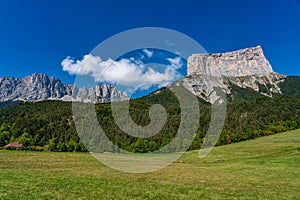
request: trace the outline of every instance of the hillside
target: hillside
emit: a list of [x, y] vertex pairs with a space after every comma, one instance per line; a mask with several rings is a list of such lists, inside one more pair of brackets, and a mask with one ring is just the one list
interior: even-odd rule
[[[23, 144], [25, 149], [37, 150], [41, 147], [45, 147], [49, 150], [54, 151], [86, 151], [83, 145], [80, 141], [75, 128], [71, 109], [72, 103], [59, 101], [44, 101], [40, 102], [29, 102], [6, 108], [0, 110], [0, 147], [10, 142], [15, 141]], [[231, 103], [227, 105], [227, 114], [225, 126], [217, 145], [221, 145], [233, 143], [294, 129], [300, 128], [300, 96], [291, 97], [279, 96], [272, 98], [265, 97], [249, 102]], [[162, 89], [159, 93], [150, 95], [139, 99], [131, 100], [130, 112], [131, 116], [135, 123], [142, 126], [147, 125], [150, 121], [148, 113], [151, 105], [158, 103], [164, 106], [168, 115], [167, 122], [161, 131], [156, 135], [146, 140], [129, 136], [119, 129], [113, 118], [110, 104], [97, 104], [95, 107], [100, 125], [110, 139], [118, 146], [129, 151], [138, 152], [143, 152], [154, 151], [168, 143], [176, 135], [180, 120], [180, 110], [178, 102], [174, 95], [167, 89]], [[200, 124], [194, 141], [190, 147], [191, 150], [200, 148], [204, 137], [207, 131], [210, 120], [210, 105], [201, 99], [199, 99], [200, 111]]]
[[300, 157], [299, 147], [300, 143], [300, 130], [295, 130], [253, 140], [214, 148], [210, 154], [203, 159], [198, 159], [198, 150], [185, 153], [180, 159], [164, 169], [146, 174], [128, 174], [113, 170], [100, 163], [90, 154], [68, 153], [38, 152], [0, 151], [0, 179], [1, 183], [0, 192], [0, 199], [77, 199], [193, 199], [295, 199], [299, 199], [300, 193], [300, 175], [299, 171]]

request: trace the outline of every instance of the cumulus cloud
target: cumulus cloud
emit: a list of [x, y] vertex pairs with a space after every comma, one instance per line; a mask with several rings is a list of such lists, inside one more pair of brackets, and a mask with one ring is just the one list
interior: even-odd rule
[[172, 68], [175, 69], [180, 69], [183, 65], [182, 60], [181, 62], [181, 57], [176, 57], [174, 58], [167, 58], [167, 59], [170, 63]]
[[103, 60], [98, 56], [94, 56], [90, 54], [84, 56], [82, 60], [76, 60], [70, 57], [65, 58], [61, 63], [63, 70], [71, 74], [80, 75], [91, 75], [96, 82], [105, 82], [115, 84], [119, 84], [123, 86], [130, 87], [136, 89], [146, 90], [155, 85], [158, 86], [165, 86], [172, 82], [180, 77], [176, 71], [181, 63], [180, 58], [169, 58], [170, 65], [159, 71], [145, 65], [141, 61], [133, 59], [122, 59], [119, 61], [115, 61], [111, 59]]
[[143, 49], [143, 51], [149, 58], [152, 57], [153, 53], [154, 52], [147, 49]]

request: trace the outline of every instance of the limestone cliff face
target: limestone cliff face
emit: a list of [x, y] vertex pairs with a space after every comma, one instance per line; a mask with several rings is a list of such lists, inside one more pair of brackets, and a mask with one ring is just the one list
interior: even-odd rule
[[187, 71], [188, 75], [204, 75], [218, 77], [222, 76], [231, 77], [237, 77], [253, 75], [262, 74], [268, 74], [274, 72], [270, 64], [264, 55], [263, 51], [260, 45], [255, 47], [248, 48], [226, 53], [202, 54], [194, 54], [188, 58], [188, 62]]
[[54, 77], [49, 77], [43, 74], [35, 74], [23, 78], [5, 77], [0, 77], [0, 101], [6, 101], [13, 100], [26, 101], [49, 100], [77, 101], [84, 102], [105, 102], [114, 101], [125, 100], [129, 99], [125, 92], [118, 91], [114, 85], [107, 84], [97, 85], [91, 88], [78, 88], [74, 85], [67, 84], [63, 84], [60, 80]]
[[237, 96], [241, 96], [245, 95], [245, 92], [263, 96], [271, 97], [275, 94], [283, 94], [279, 85], [286, 80], [286, 76], [274, 72], [269, 62], [264, 55], [261, 46], [248, 48], [226, 53], [204, 54], [195, 54], [189, 57], [187, 69], [188, 76], [183, 79], [186, 88], [194, 94], [199, 97], [210, 103], [221, 102], [222, 99], [220, 94], [225, 94], [229, 99], [234, 100]]

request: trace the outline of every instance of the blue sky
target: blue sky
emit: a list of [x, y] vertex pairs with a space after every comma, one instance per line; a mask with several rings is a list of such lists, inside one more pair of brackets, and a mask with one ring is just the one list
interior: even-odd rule
[[63, 71], [61, 64], [62, 60], [69, 56], [80, 59], [89, 52], [98, 44], [109, 37], [120, 32], [130, 29], [149, 26], [169, 28], [183, 33], [193, 38], [205, 48], [209, 53], [229, 51], [261, 44], [266, 55], [276, 72], [291, 75], [300, 75], [300, 0], [254, 0], [250, 1], [232, 0], [217, 0], [205, 1], [197, 0], [191, 1], [187, 0], [181, 1], [176, 0], [168, 1], [157, 0], [147, 1], [124, 1], [120, 0], [86, 1], [61, 1], [51, 0], [28, 1], [0, 0], [0, 76], [12, 76], [21, 77], [35, 73], [42, 73], [55, 76], [67, 83], [72, 83], [74, 77]]

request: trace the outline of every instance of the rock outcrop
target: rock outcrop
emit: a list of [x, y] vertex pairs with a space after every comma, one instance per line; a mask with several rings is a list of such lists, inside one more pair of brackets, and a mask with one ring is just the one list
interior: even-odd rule
[[[262, 96], [273, 97], [274, 94], [282, 94], [280, 84], [284, 82], [288, 78], [284, 75], [275, 73], [271, 73], [269, 74], [264, 74], [247, 76], [239, 77], [228, 77], [218, 78], [202, 75], [198, 75], [188, 76], [183, 79], [183, 83], [185, 87], [194, 94], [199, 97], [208, 102], [213, 103], [218, 102], [220, 103], [225, 101], [224, 97], [232, 100], [234, 102], [235, 94], [238, 93], [237, 88], [240, 90], [247, 89], [252, 91]], [[241, 95], [240, 93], [236, 95]]]
[[[208, 102], [212, 103], [219, 102], [219, 103], [224, 101], [224, 96], [228, 97], [232, 100], [237, 97], [237, 95], [243, 96], [246, 93], [257, 93], [256, 95], [271, 97], [275, 94], [282, 94], [281, 89], [279, 85], [285, 81], [287, 77], [284, 75], [278, 74], [274, 72], [269, 62], [264, 55], [261, 46], [248, 48], [226, 53], [204, 54], [195, 54], [189, 57], [187, 69], [188, 76], [183, 79], [185, 87], [194, 94]], [[244, 94], [237, 94], [242, 91]]]
[[125, 100], [129, 99], [125, 92], [118, 91], [114, 85], [108, 84], [96, 85], [91, 88], [78, 88], [74, 85], [68, 84], [63, 84], [62, 81], [54, 77], [49, 77], [43, 74], [35, 74], [23, 78], [5, 77], [0, 77], [0, 101], [9, 101], [13, 100], [26, 101], [51, 100], [75, 101], [86, 102], [101, 102], [118, 101]]
[[260, 45], [256, 47], [248, 48], [226, 53], [202, 54], [194, 54], [188, 58], [187, 75], [204, 75], [216, 77], [224, 76], [231, 77], [237, 77], [253, 75], [262, 74], [268, 74], [274, 72], [270, 64], [264, 55], [263, 51]]

